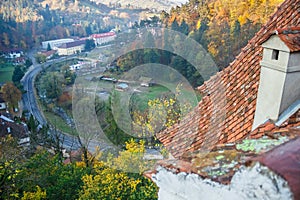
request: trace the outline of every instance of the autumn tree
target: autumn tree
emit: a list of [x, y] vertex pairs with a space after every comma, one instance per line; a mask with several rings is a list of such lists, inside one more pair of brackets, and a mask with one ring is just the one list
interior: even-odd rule
[[[164, 129], [170, 127], [181, 120], [185, 115], [189, 111], [191, 110], [192, 106], [195, 106], [196, 102], [188, 101], [184, 99], [181, 99], [182, 94], [182, 90], [181, 85], [177, 85], [175, 94], [166, 95], [160, 98], [150, 99], [148, 102], [148, 108], [144, 111], [140, 111], [136, 110], [131, 113], [133, 121], [132, 122], [133, 131], [138, 137], [143, 139], [147, 141], [147, 145], [152, 146], [157, 144], [155, 134]], [[192, 95], [190, 99], [193, 99]]]
[[12, 137], [13, 136], [9, 135], [4, 137], [0, 137], [0, 199], [13, 199], [17, 197], [18, 195], [18, 190], [15, 184], [16, 182], [16, 178], [17, 174], [21, 171], [19, 170], [20, 166], [19, 163], [23, 162], [24, 160], [24, 154], [22, 153], [22, 149], [19, 147], [17, 139]]
[[38, 186], [36, 186], [36, 191], [34, 192], [24, 192], [23, 195], [22, 200], [41, 200], [46, 199], [46, 191], [42, 191], [42, 189]]
[[[92, 174], [88, 174], [82, 177], [82, 180], [84, 184], [80, 193], [79, 200], [100, 199], [115, 199], [126, 200], [143, 199], [148, 200], [157, 199], [157, 188], [154, 183], [147, 179], [140, 174], [149, 167], [148, 163], [143, 158], [145, 150], [144, 141], [137, 142], [131, 140], [126, 143], [126, 150], [119, 152], [119, 156], [115, 158], [111, 158], [110, 155], [106, 162], [100, 161], [94, 162], [93, 167], [94, 171]], [[133, 173], [127, 173], [129, 172], [135, 172]]]
[[45, 55], [41, 54], [36, 54], [35, 58], [37, 63], [42, 63], [46, 62], [47, 59]]
[[[61, 199], [128, 199], [157, 199], [157, 188], [154, 183], [144, 177], [139, 173], [130, 173], [116, 169], [125, 166], [127, 169], [131, 167], [142, 167], [138, 169], [146, 169], [143, 167], [143, 154], [145, 150], [142, 142], [137, 143], [132, 140], [126, 144], [126, 150], [121, 151], [116, 158], [109, 160], [101, 160], [102, 153], [92, 156], [89, 153], [90, 165], [86, 165], [84, 161], [76, 160], [68, 164], [64, 163], [60, 154], [53, 154], [48, 151], [41, 148], [28, 158], [22, 155], [22, 148], [18, 147], [17, 141], [10, 136], [4, 138], [0, 138], [0, 199], [22, 199], [26, 200], [33, 199], [48, 199], [52, 200]], [[112, 160], [115, 167], [111, 166]]]
[[[189, 35], [197, 40], [203, 47], [209, 51], [219, 68], [222, 69], [228, 65], [240, 51], [240, 50], [255, 33], [268, 19], [274, 10], [283, 0], [245, 0], [241, 1], [223, 0], [205, 0], [199, 1], [195, 0], [191, 0], [180, 7], [172, 8], [170, 14], [162, 13], [162, 20], [164, 23], [165, 27], [171, 27], [172, 30], [179, 31], [186, 33], [187, 30], [190, 30]], [[187, 24], [189, 29], [183, 24]]]
[[10, 108], [14, 108], [18, 107], [18, 103], [21, 99], [22, 95], [21, 91], [11, 82], [8, 82], [2, 87], [3, 97], [6, 102], [8, 102]]

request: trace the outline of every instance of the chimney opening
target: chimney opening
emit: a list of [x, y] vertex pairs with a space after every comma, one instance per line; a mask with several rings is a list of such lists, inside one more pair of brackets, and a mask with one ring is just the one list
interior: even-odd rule
[[273, 50], [272, 55], [272, 60], [278, 60], [279, 56], [279, 50]]

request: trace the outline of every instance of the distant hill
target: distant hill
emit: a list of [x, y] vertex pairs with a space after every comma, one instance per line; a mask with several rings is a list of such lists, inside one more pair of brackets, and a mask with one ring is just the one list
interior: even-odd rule
[[7, 21], [11, 20], [22, 23], [28, 21], [36, 21], [43, 20], [43, 18], [40, 11], [47, 7], [51, 10], [65, 11], [70, 12], [80, 12], [82, 13], [87, 12], [91, 13], [92, 12], [100, 14], [107, 14], [112, 10], [107, 6], [99, 2], [94, 2], [90, 0], [73, 0], [75, 1], [69, 0], [24, 0], [4, 1], [0, 0], [0, 16], [3, 20]]
[[161, 11], [163, 10], [168, 11], [172, 8], [187, 2], [187, 0], [142, 0], [144, 1], [138, 0], [92, 0], [92, 1], [105, 4], [110, 7], [114, 6], [117, 7], [127, 8], [131, 8], [136, 9], [134, 8], [151, 9], [156, 9], [157, 11]]
[[42, 19], [40, 14], [38, 13], [37, 6], [35, 5], [33, 0], [16, 0], [14, 1], [0, 1], [0, 14], [2, 19], [6, 21], [11, 20], [13, 20], [17, 22], [32, 21], [37, 21], [41, 19]]

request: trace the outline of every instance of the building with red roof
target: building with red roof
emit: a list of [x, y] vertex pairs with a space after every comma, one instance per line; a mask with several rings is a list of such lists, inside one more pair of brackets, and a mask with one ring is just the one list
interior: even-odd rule
[[[300, 89], [299, 85], [300, 77], [300, 5], [299, 0], [286, 0], [278, 8], [268, 21], [247, 44], [233, 62], [226, 68], [212, 77], [197, 89], [202, 93], [202, 99], [192, 112], [179, 122], [171, 127], [160, 132], [156, 136], [164, 145], [174, 159], [160, 161], [155, 169], [144, 174], [153, 180], [159, 187], [159, 199], [254, 199], [299, 199], [299, 175], [300, 151], [296, 148], [299, 144], [300, 128]], [[223, 92], [219, 91], [221, 86]]]
[[98, 46], [102, 46], [100, 45], [106, 44], [113, 41], [115, 39], [116, 35], [114, 32], [109, 32], [105, 33], [97, 34], [92, 34], [90, 37], [95, 41], [95, 45]]

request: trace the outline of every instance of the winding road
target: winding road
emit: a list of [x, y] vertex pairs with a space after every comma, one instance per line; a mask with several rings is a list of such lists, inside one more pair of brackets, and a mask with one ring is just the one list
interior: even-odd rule
[[[34, 57], [34, 53], [29, 53], [29, 57], [33, 60], [33, 64], [26, 73], [22, 79], [21, 82], [23, 85], [25, 91], [27, 91], [22, 97], [23, 105], [23, 109], [29, 111], [39, 123], [41, 125], [46, 125], [47, 121], [39, 108], [36, 98], [34, 85], [35, 77], [45, 68], [51, 66], [49, 65], [76, 58], [76, 56], [63, 57], [53, 60], [48, 61], [42, 64], [36, 64]], [[50, 127], [50, 134], [54, 137], [58, 136], [62, 147], [66, 149], [71, 150], [77, 149], [81, 147], [77, 137], [63, 133]], [[104, 140], [96, 140], [92, 139], [94, 140], [88, 141], [87, 149], [92, 153], [97, 151], [98, 147], [100, 147], [100, 150], [105, 150], [115, 148], [110, 144], [109, 144]]]
[[[48, 67], [52, 64], [75, 58], [73, 57], [75, 56], [71, 56], [67, 58], [61, 58], [49, 61], [45, 63], [41, 64], [37, 64], [33, 62], [33, 64], [26, 73], [22, 79], [21, 82], [23, 85], [24, 89], [26, 93], [22, 95], [23, 109], [29, 111], [39, 123], [41, 125], [46, 125], [47, 121], [40, 110], [36, 99], [34, 84], [35, 79], [36, 75], [42, 71], [43, 69]], [[71, 149], [78, 149], [80, 146], [76, 137], [70, 135], [64, 134], [56, 130], [54, 130], [50, 128], [50, 132], [52, 135], [56, 134], [60, 137], [59, 138], [62, 143], [62, 147], [64, 148]], [[32, 60], [35, 61], [34, 60], [33, 56], [30, 56]]]

